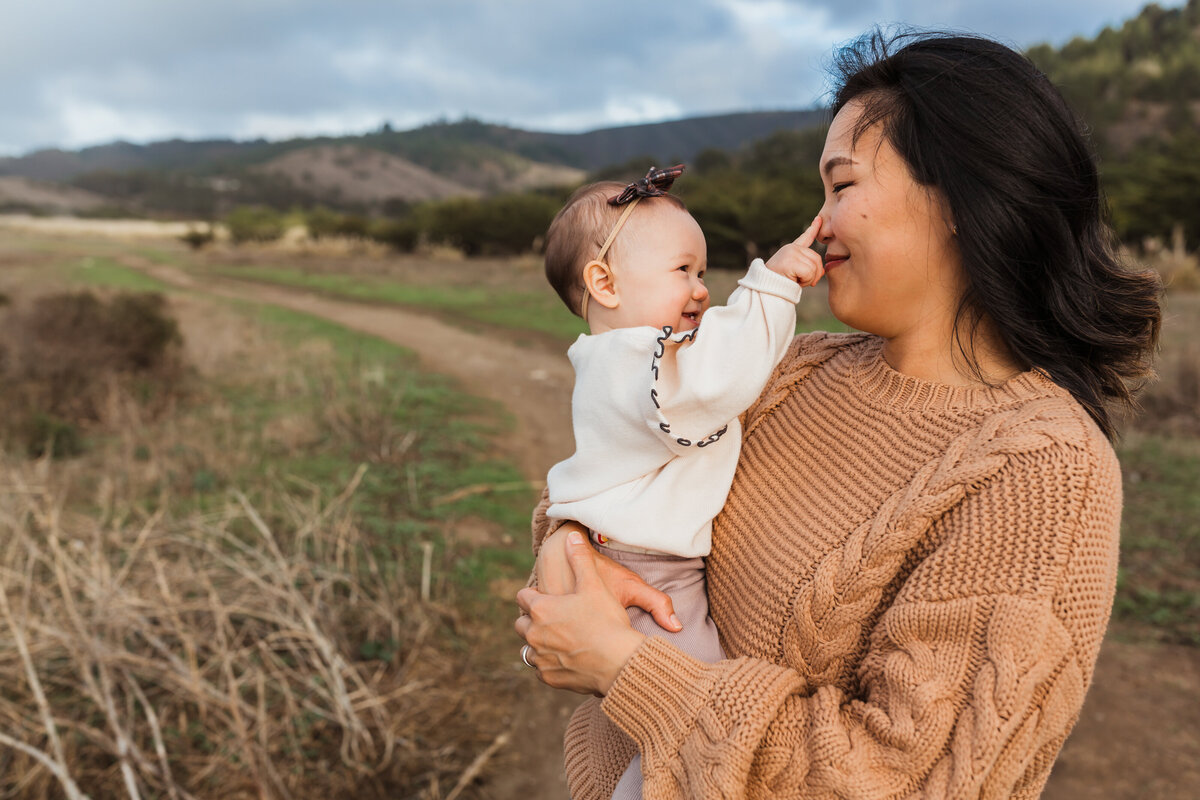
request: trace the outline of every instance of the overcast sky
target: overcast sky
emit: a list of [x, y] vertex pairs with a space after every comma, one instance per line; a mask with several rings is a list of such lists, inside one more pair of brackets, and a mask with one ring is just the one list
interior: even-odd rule
[[1090, 36], [1137, 13], [1145, 0], [990, 0], [584, 0], [324, 0], [6, 0], [0, 32], [0, 154], [14, 155], [49, 146], [73, 148], [116, 140], [143, 142], [175, 137], [281, 138], [322, 133], [364, 132], [389, 121], [397, 130], [464, 115], [530, 129], [572, 131], [728, 111], [808, 108], [821, 100], [825, 66], [836, 44], [853, 38], [877, 22], [972, 30], [1023, 47], [1046, 40], [1058, 45], [1077, 35]]

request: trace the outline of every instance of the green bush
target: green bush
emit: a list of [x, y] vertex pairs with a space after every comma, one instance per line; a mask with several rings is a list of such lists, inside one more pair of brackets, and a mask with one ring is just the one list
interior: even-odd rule
[[282, 237], [286, 228], [284, 216], [271, 209], [258, 206], [240, 206], [229, 213], [225, 221], [234, 244], [274, 241]]
[[189, 246], [192, 250], [199, 250], [212, 243], [215, 239], [215, 233], [210, 225], [206, 230], [191, 228], [184, 234], [179, 237], [180, 240]]
[[410, 218], [392, 220], [385, 219], [373, 221], [369, 229], [368, 235], [373, 239], [391, 247], [399, 252], [410, 253], [414, 251], [420, 239], [421, 230], [417, 220]]
[[340, 213], [324, 207], [316, 207], [305, 214], [305, 223], [310, 238], [316, 240], [332, 237], [339, 237], [362, 238], [370, 235], [371, 222], [365, 217], [356, 214]]
[[537, 193], [503, 195], [483, 199], [457, 198], [427, 205], [417, 210], [416, 219], [431, 241], [446, 243], [459, 248], [467, 255], [499, 255], [518, 254], [532, 250], [537, 239], [544, 234], [560, 204], [555, 198]]

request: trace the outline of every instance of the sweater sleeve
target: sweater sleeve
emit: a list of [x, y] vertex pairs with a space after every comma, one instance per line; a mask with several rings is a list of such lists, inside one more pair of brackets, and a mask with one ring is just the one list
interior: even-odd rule
[[665, 433], [673, 450], [706, 440], [752, 405], [785, 353], [794, 335], [797, 303], [802, 290], [795, 282], [768, 269], [760, 258], [755, 260], [725, 305], [708, 310], [697, 331], [672, 337], [666, 328], [658, 341], [652, 365], [653, 384], [646, 408], [652, 425]]
[[543, 541], [566, 522], [566, 520], [547, 517], [547, 511], [551, 504], [549, 498], [549, 490], [546, 486], [542, 491], [539, 501], [532, 514], [531, 522], [532, 548], [535, 558], [540, 550]]
[[[898, 502], [858, 529], [799, 583], [783, 633], [780, 661], [738, 658], [705, 665], [659, 639], [646, 640], [622, 670], [601, 707], [634, 740], [643, 754], [646, 798], [748, 798], [1037, 797], [1051, 762], [1077, 717], [1095, 660], [1115, 585], [1121, 489], [1114, 456], [1070, 447], [1009, 454], [1002, 466], [975, 465], [991, 473], [980, 485], [970, 473], [951, 479], [961, 463], [930, 468], [926, 490], [914, 503]], [[838, 660], [862, 652], [856, 671]]]

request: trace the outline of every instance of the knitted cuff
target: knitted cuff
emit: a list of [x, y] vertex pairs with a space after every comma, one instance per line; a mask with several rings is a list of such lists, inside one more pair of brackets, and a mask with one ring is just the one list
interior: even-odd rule
[[649, 636], [638, 648], [622, 668], [601, 705], [602, 710], [637, 743], [644, 758], [658, 763], [677, 754], [679, 744], [691, 731], [698, 713], [706, 704], [719, 673], [709, 665], [689, 656], [662, 638]]
[[644, 769], [656, 770], [677, 757], [683, 743], [695, 732], [696, 722], [706, 707], [711, 711], [710, 722], [724, 720], [727, 728], [720, 731], [721, 723], [706, 725], [702, 735], [712, 741], [726, 736], [737, 753], [751, 754], [789, 696], [808, 693], [807, 684], [794, 670], [759, 660], [743, 658], [708, 664], [692, 658], [660, 637], [648, 637], [625, 664], [601, 705], [602, 711], [634, 740], [643, 756]]
[[761, 258], [756, 258], [751, 264], [745, 276], [738, 281], [739, 285], [753, 290], [780, 297], [794, 304], [799, 302], [801, 295], [801, 287], [793, 280], [769, 269]]

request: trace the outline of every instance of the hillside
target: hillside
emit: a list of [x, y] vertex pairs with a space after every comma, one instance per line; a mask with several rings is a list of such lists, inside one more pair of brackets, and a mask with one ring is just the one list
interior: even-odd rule
[[92, 212], [103, 207], [106, 203], [106, 197], [78, 188], [21, 177], [8, 176], [0, 178], [0, 212], [9, 211], [25, 211], [34, 209], [57, 214], [74, 214]]
[[580, 182], [588, 171], [634, 158], [691, 161], [700, 151], [711, 148], [737, 150], [781, 130], [802, 130], [818, 123], [821, 111], [729, 114], [568, 134], [529, 131], [472, 120], [433, 124], [409, 131], [380, 130], [359, 136], [303, 138], [277, 142], [217, 140], [197, 141], [172, 140], [141, 145], [119, 142], [75, 151], [43, 150], [20, 157], [0, 158], [0, 175], [71, 184], [107, 198], [110, 204], [137, 213], [214, 214], [241, 202], [278, 206], [327, 204], [358, 211], [377, 210], [390, 199], [410, 201], [522, 191]]
[[704, 149], [737, 150], [781, 130], [805, 130], [821, 123], [825, 112], [819, 110], [751, 112], [700, 117], [656, 123], [606, 128], [578, 134], [567, 134], [527, 131], [468, 119], [453, 123], [439, 123], [404, 132], [382, 132], [365, 138], [375, 146], [401, 153], [414, 162], [438, 171], [445, 169], [465, 151], [475, 148], [513, 153], [537, 162], [556, 163], [589, 171], [644, 156], [662, 160], [692, 161]]
[[1092, 128], [1101, 153], [1125, 154], [1147, 139], [1164, 140], [1200, 128], [1200, 0], [1189, 0], [1184, 7], [1165, 9], [1155, 3], [1147, 6], [1135, 17], [1116, 27], [1107, 27], [1091, 40], [1079, 37], [1056, 49], [1044, 43], [1030, 48], [1028, 54], [1063, 91], [1071, 103]]
[[332, 204], [345, 203], [373, 205], [396, 199], [411, 203], [460, 196], [476, 196], [478, 191], [435, 174], [406, 160], [390, 154], [351, 145], [321, 145], [291, 151], [253, 169], [261, 172], [285, 178], [314, 197], [326, 198]]
[[1029, 55], [1064, 92], [1092, 133], [1093, 142], [1101, 158], [1102, 181], [1112, 209], [1114, 226], [1125, 241], [1138, 242], [1148, 238], [1169, 239], [1177, 230], [1190, 248], [1200, 244], [1200, 101], [1200, 0], [1189, 0], [1185, 5], [1167, 10], [1153, 3], [1119, 27], [1108, 27], [1092, 39], [1077, 38], [1058, 49], [1043, 44], [1029, 49]]

